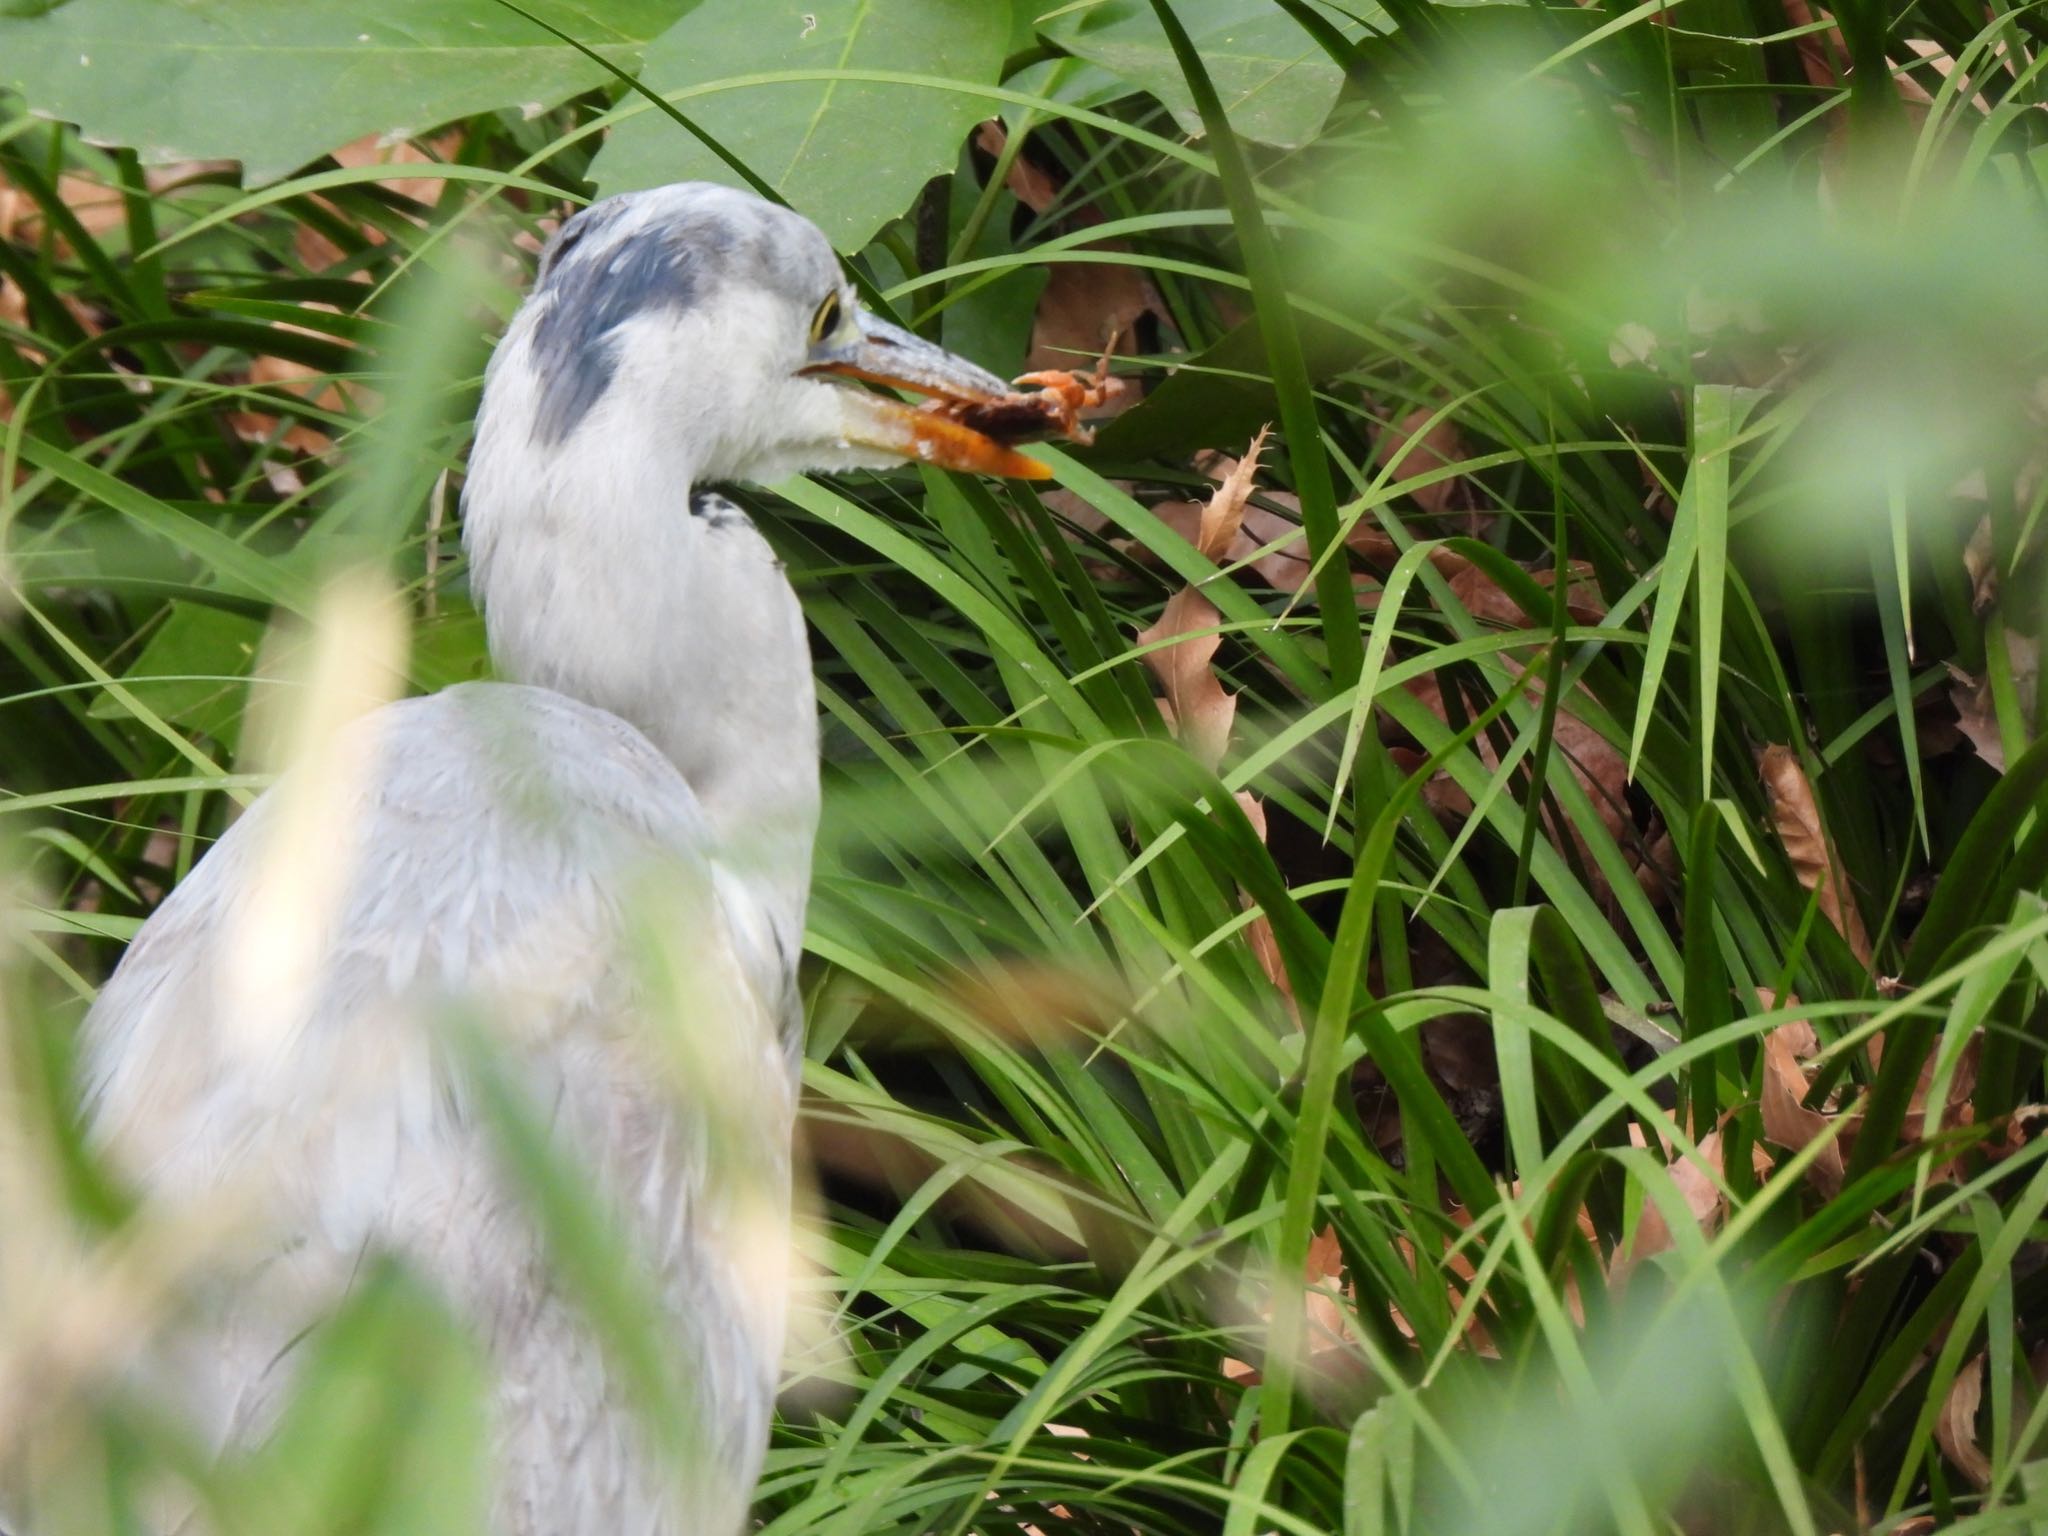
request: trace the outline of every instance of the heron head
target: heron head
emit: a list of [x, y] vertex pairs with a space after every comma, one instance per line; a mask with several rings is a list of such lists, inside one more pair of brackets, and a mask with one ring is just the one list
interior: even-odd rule
[[545, 451], [633, 446], [686, 467], [691, 480], [770, 481], [801, 470], [873, 467], [910, 458], [982, 473], [1039, 478], [1044, 466], [957, 422], [863, 387], [867, 380], [944, 400], [983, 401], [1008, 392], [1002, 379], [862, 309], [822, 232], [801, 216], [745, 192], [706, 183], [685, 183], [605, 198], [567, 220], [544, 251], [534, 288], [493, 364], [490, 396], [516, 398], [530, 425], [529, 445]]

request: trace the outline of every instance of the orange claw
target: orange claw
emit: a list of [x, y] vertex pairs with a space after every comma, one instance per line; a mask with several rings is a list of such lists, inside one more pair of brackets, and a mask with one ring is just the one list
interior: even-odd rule
[[1056, 423], [1064, 436], [1084, 444], [1092, 440], [1092, 432], [1080, 425], [1078, 413], [1101, 405], [1121, 391], [1121, 381], [1110, 377], [1109, 364], [1115, 341], [1113, 337], [1091, 375], [1085, 378], [1069, 370], [1043, 370], [1025, 374], [1012, 381], [1018, 386], [1034, 386], [1045, 392], [1037, 399], [1050, 420]]

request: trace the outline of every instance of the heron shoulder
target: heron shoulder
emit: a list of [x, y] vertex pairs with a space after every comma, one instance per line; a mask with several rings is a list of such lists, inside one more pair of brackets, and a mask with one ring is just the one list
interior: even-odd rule
[[[639, 904], [651, 889], [663, 892], [696, 943], [709, 943], [764, 1000], [787, 992], [789, 959], [755, 939], [748, 888], [714, 867], [703, 809], [680, 772], [639, 730], [613, 714], [541, 688], [480, 682], [386, 705], [352, 726], [365, 770], [327, 805], [293, 807], [290, 775], [242, 815], [143, 927], [89, 1015], [83, 1039], [89, 1091], [96, 1100], [145, 1084], [171, 1054], [203, 1074], [251, 947], [276, 919], [278, 902], [297, 903], [311, 969], [281, 1031], [300, 1042], [349, 1031], [366, 1012], [413, 995], [514, 994], [554, 1020], [601, 1016], [623, 984], [618, 959]], [[313, 814], [334, 831], [321, 842], [328, 868], [275, 869], [278, 822], [290, 814]]]
[[[449, 1001], [499, 1045], [506, 1078], [660, 1277], [670, 1320], [752, 1456], [772, 1392], [780, 1324], [736, 1258], [702, 1239], [737, 1222], [730, 1184], [706, 1150], [728, 1123], [768, 1194], [785, 1203], [790, 1093], [776, 1008], [784, 971], [750, 934], [749, 897], [709, 854], [703, 811], [677, 768], [627, 721], [544, 689], [478, 683], [384, 706], [352, 727], [363, 768], [329, 805], [294, 801], [290, 775], [234, 824], [149, 921], [91, 1012], [81, 1041], [92, 1135], [121, 1168], [171, 1208], [231, 1198], [244, 1213], [221, 1265], [234, 1283], [193, 1326], [204, 1345], [184, 1355], [170, 1387], [219, 1441], [260, 1438], [288, 1388], [294, 1344], [348, 1287], [365, 1252], [395, 1252], [414, 1264], [473, 1322], [503, 1373], [494, 1408], [505, 1497], [552, 1511], [547, 1530], [643, 1529], [656, 1503], [618, 1433], [624, 1398], [576, 1316], [543, 1282], [545, 1247], [516, 1190], [498, 1176], [492, 1137], [448, 1051]], [[274, 869], [285, 817], [320, 816], [333, 868]], [[683, 984], [665, 993], [634, 965], [651, 936]], [[567, 1476], [563, 1446], [593, 1447]], [[685, 920], [649, 936], [648, 913]], [[253, 1001], [262, 1027], [238, 1023]]]

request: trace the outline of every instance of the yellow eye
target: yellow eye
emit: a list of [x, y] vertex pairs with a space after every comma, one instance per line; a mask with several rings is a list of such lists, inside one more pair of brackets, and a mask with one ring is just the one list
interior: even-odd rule
[[842, 314], [842, 307], [839, 295], [835, 292], [826, 296], [815, 313], [810, 328], [810, 339], [813, 344], [821, 341], [839, 327]]

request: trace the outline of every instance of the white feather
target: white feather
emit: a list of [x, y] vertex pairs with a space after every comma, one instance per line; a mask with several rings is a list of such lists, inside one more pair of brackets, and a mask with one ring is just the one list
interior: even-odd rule
[[[575, 274], [564, 272], [523, 309], [493, 360], [465, 504], [465, 533], [499, 671], [526, 684], [475, 684], [384, 707], [354, 727], [374, 766], [335, 817], [336, 852], [348, 865], [302, 1001], [253, 1037], [222, 1026], [223, 960], [244, 933], [274, 799], [259, 800], [147, 923], [86, 1022], [94, 1132], [155, 1198], [177, 1204], [244, 1195], [256, 1214], [248, 1243], [214, 1304], [145, 1364], [227, 1444], [260, 1437], [288, 1395], [302, 1331], [332, 1309], [369, 1253], [399, 1254], [442, 1288], [490, 1351], [495, 1422], [494, 1530], [501, 1536], [727, 1536], [741, 1527], [763, 1453], [781, 1345], [798, 1013], [794, 976], [818, 805], [815, 702], [801, 610], [766, 542], [733, 508], [689, 499], [700, 477], [752, 478], [847, 460], [835, 388], [796, 376], [818, 295], [840, 282], [824, 238], [794, 216], [731, 192], [672, 187], [610, 205], [591, 271], [682, 219], [719, 220], [735, 265], [697, 307], [653, 305], [600, 335], [608, 387], [563, 441], [542, 432], [535, 327]], [[696, 1400], [701, 1456], [678, 1474], [652, 1454], [594, 1337], [552, 1281], [541, 1238], [452, 1069], [435, 1021], [452, 1000], [480, 1019], [560, 1153], [578, 1163], [657, 1282], [676, 1358]], [[653, 914], [666, 989], [641, 975], [639, 924]]]

